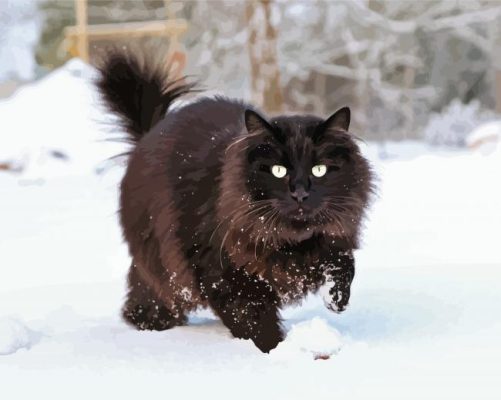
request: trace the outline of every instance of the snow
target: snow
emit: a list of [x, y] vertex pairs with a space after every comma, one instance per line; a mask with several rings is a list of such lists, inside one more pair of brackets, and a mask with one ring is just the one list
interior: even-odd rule
[[501, 150], [501, 146], [499, 144], [501, 141], [501, 121], [497, 120], [482, 124], [476, 128], [470, 133], [466, 139], [467, 146], [476, 150], [485, 155]]
[[[3, 126], [9, 127], [3, 132], [4, 138], [0, 147], [0, 162], [10, 162], [23, 171], [24, 178], [36, 180], [55, 175], [76, 175], [106, 168], [109, 163], [107, 159], [124, 151], [124, 146], [107, 139], [119, 137], [123, 132], [110, 130], [111, 117], [103, 118], [103, 107], [90, 83], [97, 77], [96, 71], [78, 59], [72, 59], [62, 68], [33, 83], [24, 86], [11, 97], [0, 101], [0, 111]], [[62, 157], [53, 157], [54, 152], [62, 153]]]
[[310, 320], [303, 321], [293, 325], [288, 332], [286, 340], [274, 351], [271, 353], [273, 359], [284, 360], [293, 359], [304, 355], [306, 362], [312, 359], [328, 359], [339, 352], [342, 346], [342, 339], [341, 334], [324, 319], [319, 317], [315, 317]]
[[0, 319], [0, 355], [6, 355], [14, 353], [21, 349], [29, 349], [37, 339], [37, 335], [27, 327], [20, 321], [14, 318], [5, 317]]
[[[367, 223], [362, 249], [356, 252], [357, 269], [348, 310], [338, 315], [326, 309], [321, 296], [309, 296], [302, 305], [282, 310], [288, 338], [268, 355], [258, 352], [251, 342], [232, 338], [225, 327], [206, 309], [191, 315], [190, 325], [162, 332], [137, 332], [119, 320], [119, 312], [125, 291], [125, 275], [130, 261], [117, 222], [117, 185], [124, 171], [120, 164], [109, 164], [103, 171], [102, 160], [127, 149], [121, 144], [100, 143], [111, 130], [100, 122], [109, 120], [102, 110], [91, 83], [96, 73], [76, 59], [43, 80], [26, 87], [0, 106], [0, 119], [4, 127], [0, 141], [0, 160], [21, 160], [25, 169], [17, 173], [0, 172], [0, 354], [1, 393], [4, 398], [28, 398], [39, 397], [87, 399], [91, 397], [144, 398], [165, 393], [165, 397], [238, 399], [272, 398], [431, 399], [499, 399], [501, 394], [500, 367], [501, 254], [498, 247], [501, 234], [501, 154], [439, 148], [411, 142], [388, 144], [385, 149], [370, 143], [362, 149], [372, 161], [379, 176], [379, 193]], [[57, 149], [69, 155], [67, 162], [52, 158], [48, 149]]]
[[471, 132], [481, 125], [489, 121], [493, 120], [492, 112], [483, 110], [481, 104], [478, 100], [474, 100], [466, 104], [462, 103], [459, 99], [455, 99], [439, 113], [432, 113], [428, 121], [424, 130], [424, 135], [427, 141], [433, 144], [437, 145], [464, 146], [467, 142], [469, 136]]

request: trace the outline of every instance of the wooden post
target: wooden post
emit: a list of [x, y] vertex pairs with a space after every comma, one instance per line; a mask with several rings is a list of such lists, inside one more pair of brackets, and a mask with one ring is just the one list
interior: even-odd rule
[[[174, 33], [170, 36], [169, 47], [167, 53], [166, 60], [166, 64], [169, 69], [169, 74], [170, 78], [174, 79], [178, 79], [182, 78], [183, 74], [186, 64], [186, 54], [183, 50], [182, 45], [179, 41], [178, 34]], [[164, 0], [164, 7], [166, 11], [166, 14], [168, 21], [174, 21], [176, 17], [176, 14], [171, 2], [171, 0]]]
[[251, 69], [251, 84], [253, 101], [260, 105], [268, 112], [282, 112], [283, 104], [282, 90], [280, 83], [280, 74], [278, 65], [277, 44], [277, 31], [271, 22], [271, 0], [260, 0], [258, 1], [248, 1], [246, 11], [248, 30], [248, 46]]
[[415, 124], [414, 107], [413, 91], [416, 73], [414, 68], [410, 66], [405, 66], [404, 73], [404, 86], [403, 90], [404, 98], [403, 102], [401, 104], [402, 109], [405, 119], [403, 125], [403, 130], [401, 139], [414, 139], [415, 131], [414, 126]]
[[172, 6], [171, 0], [164, 0], [164, 7], [166, 11], [166, 15], [169, 20], [173, 20], [176, 17], [174, 9]]
[[492, 69], [492, 74], [494, 81], [494, 91], [496, 112], [501, 114], [501, 25], [501, 16], [498, 16], [490, 26], [489, 33], [491, 45]]
[[501, 67], [499, 67], [499, 69], [495, 71], [496, 87], [496, 112], [500, 114], [501, 114]]
[[76, 22], [77, 32], [77, 44], [78, 54], [80, 58], [86, 62], [89, 62], [89, 51], [87, 31], [87, 0], [75, 0]]

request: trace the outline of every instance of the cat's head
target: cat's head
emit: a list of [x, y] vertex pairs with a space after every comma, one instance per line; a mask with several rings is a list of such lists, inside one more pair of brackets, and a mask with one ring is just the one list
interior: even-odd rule
[[240, 176], [244, 175], [245, 185], [240, 187], [242, 196], [249, 204], [238, 213], [248, 215], [246, 228], [261, 237], [270, 236], [272, 240], [301, 241], [321, 232], [355, 241], [360, 223], [371, 192], [371, 173], [368, 163], [361, 154], [353, 135], [349, 133], [350, 110], [344, 107], [325, 120], [312, 116], [281, 116], [268, 120], [251, 109], [245, 112], [245, 136], [229, 146], [229, 151], [235, 144], [238, 150], [231, 152], [239, 158]]

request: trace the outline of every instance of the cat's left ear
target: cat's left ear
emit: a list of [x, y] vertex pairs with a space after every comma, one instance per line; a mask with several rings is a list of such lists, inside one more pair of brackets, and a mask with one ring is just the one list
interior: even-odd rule
[[338, 110], [324, 121], [319, 127], [316, 131], [313, 138], [315, 142], [316, 141], [321, 138], [326, 131], [341, 131], [348, 132], [351, 118], [351, 113], [349, 107], [344, 107]]

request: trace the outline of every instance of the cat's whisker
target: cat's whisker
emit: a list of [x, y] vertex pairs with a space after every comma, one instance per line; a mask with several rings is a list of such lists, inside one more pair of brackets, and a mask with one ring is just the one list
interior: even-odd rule
[[352, 214], [349, 210], [341, 208], [339, 208], [331, 204], [329, 204], [329, 207], [330, 211], [335, 211], [336, 214], [349, 218], [353, 215]]
[[343, 206], [348, 205], [357, 204], [357, 201], [355, 200], [342, 200], [342, 201], [334, 199], [326, 199], [325, 201], [329, 202], [336, 205]]
[[225, 154], [234, 146], [246, 140], [253, 138], [262, 134], [266, 132], [262, 131], [258, 131], [258, 132], [250, 134], [246, 134], [234, 141], [227, 146], [225, 150]]
[[255, 224], [258, 220], [262, 222], [262, 226], [261, 227], [258, 231], [257, 235], [255, 239], [255, 249], [254, 253], [255, 257], [255, 260], [257, 260], [257, 248], [259, 244], [259, 239], [261, 236], [262, 230], [265, 229], [265, 224], [267, 220], [265, 222], [265, 218], [268, 218], [269, 214], [273, 215], [273, 209], [267, 211], [256, 220]]
[[[222, 225], [224, 223], [229, 219], [230, 219], [230, 221], [235, 218], [238, 217], [239, 211], [240, 213], [242, 209], [248, 208], [252, 208], [251, 209], [248, 214], [244, 212], [243, 216], [249, 215], [255, 211], [256, 211], [262, 208], [260, 208], [256, 209], [251, 206], [261, 201], [257, 201], [252, 203], [244, 204], [236, 208], [232, 214], [223, 218], [216, 227], [213, 231], [209, 239], [210, 244], [216, 232]], [[267, 200], [263, 201], [261, 202], [270, 202]]]
[[326, 200], [333, 201], [337, 203], [344, 204], [359, 204], [363, 206], [364, 202], [360, 199], [356, 197], [350, 196], [331, 196], [326, 199]]
[[279, 211], [280, 210], [275, 210], [275, 211], [272, 215], [269, 220], [269, 225], [268, 229], [264, 242], [263, 247], [266, 248], [266, 245], [269, 237], [273, 237], [273, 231], [274, 223], [276, 220], [277, 215], [278, 217]]
[[273, 218], [270, 223], [269, 235], [273, 240], [273, 245], [275, 245], [276, 240], [275, 235], [274, 233], [277, 226], [278, 221], [280, 216], [280, 212], [281, 211], [277, 210], [274, 215]]
[[334, 224], [340, 231], [342, 234], [344, 231], [343, 225], [342, 223], [338, 216], [334, 215], [329, 211], [331, 210], [324, 210], [326, 214], [330, 219], [331, 220], [330, 222]]
[[[255, 213], [258, 213], [263, 210], [270, 206], [268, 205], [270, 204], [264, 204], [255, 209], [250, 210], [240, 215], [234, 215], [238, 213], [231, 214], [233, 218], [230, 221], [230, 225], [227, 229], [223, 237], [220, 248], [219, 255], [221, 268], [225, 268], [224, 267], [222, 263], [222, 253], [224, 246], [224, 244], [231, 230], [232, 225], [234, 224], [242, 218], [249, 216]], [[258, 219], [256, 219], [252, 225], [251, 223], [251, 227], [255, 224]], [[266, 210], [265, 213], [267, 212]]]
[[266, 244], [271, 232], [273, 218], [280, 212], [278, 210], [274, 210], [274, 212], [272, 212], [270, 217], [267, 219], [266, 223], [269, 222], [269, 226], [267, 231], [265, 231], [265, 235], [266, 234], [263, 240], [263, 250], [267, 249], [266, 248]]
[[236, 140], [229, 144], [225, 150], [225, 155], [233, 146], [237, 145], [243, 141], [248, 139], [248, 136], [244, 136]]
[[330, 199], [326, 199], [325, 202], [327, 202], [330, 204], [337, 206], [346, 208], [346, 206], [356, 207], [359, 208], [363, 208], [364, 206], [364, 202], [358, 199], [354, 199], [350, 201], [342, 201]]
[[224, 245], [225, 242], [230, 232], [230, 230], [227, 230], [224, 236], [220, 246], [219, 253], [220, 263], [221, 269], [225, 269], [224, 268], [222, 261], [222, 253]]
[[340, 194], [334, 194], [329, 196], [328, 197], [328, 198], [335, 199], [356, 199], [357, 197], [350, 194], [346, 195]]
[[319, 217], [320, 221], [319, 222], [320, 224], [324, 224], [329, 222], [329, 220], [326, 216], [324, 211], [322, 209], [319, 213]]

